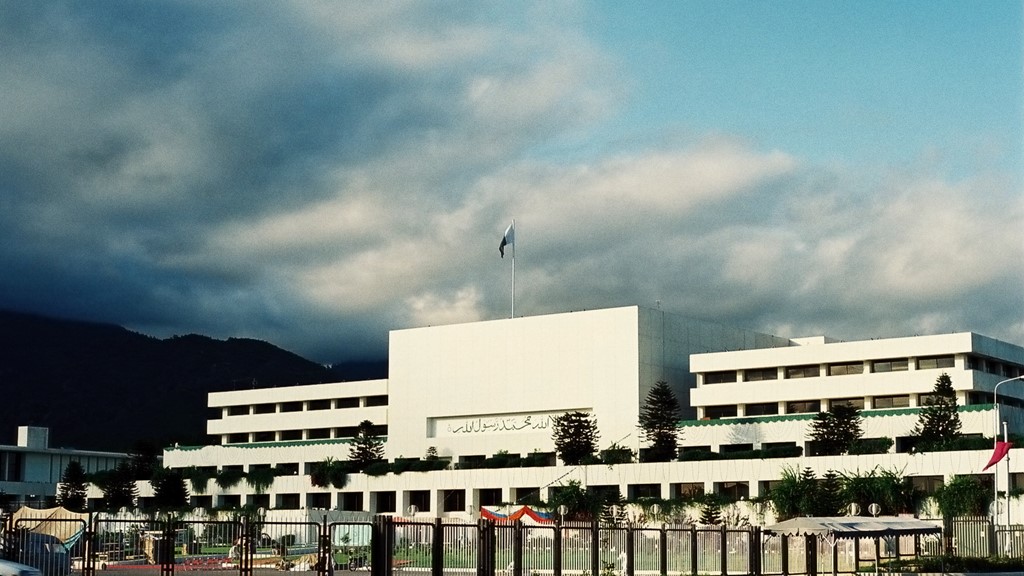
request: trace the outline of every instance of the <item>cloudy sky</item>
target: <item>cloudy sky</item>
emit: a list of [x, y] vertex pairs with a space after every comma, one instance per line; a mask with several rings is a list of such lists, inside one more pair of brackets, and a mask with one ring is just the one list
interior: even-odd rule
[[0, 0], [0, 308], [114, 323], [158, 337], [190, 333], [261, 338], [320, 362], [383, 357], [389, 329], [507, 317], [510, 312], [510, 260], [497, 254], [501, 233], [516, 220], [516, 316], [635, 304], [785, 336], [824, 335], [852, 339], [970, 330], [1024, 344], [1023, 9], [1019, 0], [871, 2], [432, 2], [28, 2]]

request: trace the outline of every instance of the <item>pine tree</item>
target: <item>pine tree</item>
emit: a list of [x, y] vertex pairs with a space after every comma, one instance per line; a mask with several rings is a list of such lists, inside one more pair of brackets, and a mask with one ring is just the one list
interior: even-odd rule
[[811, 430], [810, 434], [816, 455], [839, 455], [847, 453], [856, 441], [860, 439], [862, 434], [860, 411], [856, 408], [845, 404], [836, 404], [827, 412], [818, 413], [811, 425]]
[[153, 496], [152, 505], [158, 510], [174, 510], [188, 507], [189, 501], [189, 494], [184, 476], [181, 470], [160, 467], [154, 470], [150, 483], [153, 489]]
[[703, 525], [718, 525], [722, 523], [721, 512], [721, 506], [716, 496], [712, 494], [708, 494], [703, 499], [701, 506], [701, 513], [699, 523]]
[[918, 438], [918, 449], [925, 450], [940, 448], [956, 441], [961, 435], [961, 423], [957, 409], [956, 395], [949, 374], [943, 373], [937, 378], [931, 397], [925, 400], [925, 405], [920, 411], [917, 423], [912, 434]]
[[814, 513], [815, 516], [837, 516], [842, 515], [845, 504], [842, 497], [842, 483], [838, 474], [834, 470], [829, 470], [817, 485], [817, 498], [816, 507]]
[[553, 438], [556, 451], [565, 465], [580, 465], [593, 458], [597, 450], [599, 435], [596, 423], [586, 412], [572, 411], [553, 418]]
[[114, 469], [105, 472], [97, 478], [96, 482], [104, 494], [103, 505], [106, 510], [116, 511], [122, 508], [134, 508], [137, 492], [134, 470], [127, 462], [123, 462]]
[[654, 462], [665, 462], [674, 460], [677, 456], [677, 449], [681, 411], [677, 398], [666, 381], [659, 381], [651, 389], [647, 395], [639, 416], [639, 426], [643, 431], [644, 437], [650, 445], [645, 455], [645, 461]]
[[88, 483], [86, 474], [84, 469], [79, 461], [73, 460], [68, 463], [62, 475], [59, 490], [56, 499], [58, 505], [73, 511], [85, 511], [87, 503], [87, 493]]
[[375, 462], [383, 460], [384, 456], [383, 441], [375, 434], [373, 422], [365, 420], [358, 425], [356, 437], [353, 439], [350, 451], [350, 460], [356, 468], [360, 471], [364, 470], [367, 466]]

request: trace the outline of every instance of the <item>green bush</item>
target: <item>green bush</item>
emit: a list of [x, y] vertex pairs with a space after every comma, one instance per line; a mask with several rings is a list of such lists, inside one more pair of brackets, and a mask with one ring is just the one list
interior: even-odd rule
[[890, 450], [894, 443], [893, 438], [884, 437], [879, 438], [857, 439], [850, 447], [849, 454], [853, 455], [876, 454], [881, 454], [886, 453]]
[[803, 447], [799, 446], [779, 446], [761, 450], [762, 452], [761, 458], [786, 458], [799, 457], [803, 455]]
[[366, 465], [363, 471], [367, 475], [376, 477], [383, 476], [392, 471], [391, 468], [391, 464], [386, 461], [376, 461]]
[[932, 556], [920, 558], [920, 566], [921, 572], [971, 572], [975, 573], [998, 572], [1024, 572], [1024, 558], [1014, 558], [999, 556], [983, 558], [951, 556]]
[[719, 453], [708, 450], [696, 450], [683, 452], [679, 455], [679, 461], [694, 461], [717, 460], [723, 459], [723, 456]]

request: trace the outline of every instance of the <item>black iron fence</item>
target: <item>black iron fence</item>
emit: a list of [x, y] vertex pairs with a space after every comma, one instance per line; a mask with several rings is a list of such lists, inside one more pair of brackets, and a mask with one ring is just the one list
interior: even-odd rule
[[442, 519], [413, 520], [384, 516], [358, 522], [300, 519], [293, 521], [269, 520], [257, 514], [223, 518], [143, 518], [95, 513], [82, 518], [22, 517], [5, 521], [0, 537], [2, 557], [41, 568], [43, 576], [170, 576], [177, 572], [219, 572], [247, 576], [270, 571], [287, 571], [330, 576], [338, 572], [364, 572], [369, 576], [396, 576], [396, 572], [414, 572], [423, 576], [752, 576], [858, 573], [889, 563], [909, 565], [921, 558], [951, 552], [963, 555], [1024, 557], [1024, 527], [995, 527], [986, 519], [957, 519], [948, 524], [945, 538], [925, 536], [828, 540], [814, 537], [769, 536], [756, 527], [620, 526], [570, 522], [547, 524], [499, 523], [488, 520], [471, 523]]

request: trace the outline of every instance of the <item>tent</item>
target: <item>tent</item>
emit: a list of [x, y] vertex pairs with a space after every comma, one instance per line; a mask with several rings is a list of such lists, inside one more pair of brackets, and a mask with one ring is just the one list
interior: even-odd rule
[[69, 549], [73, 546], [84, 531], [89, 518], [88, 513], [76, 513], [61, 507], [45, 509], [35, 509], [24, 506], [12, 514], [15, 527], [24, 528], [30, 532], [49, 535], [58, 539]]
[[842, 517], [796, 517], [765, 528], [764, 533], [790, 536], [813, 535], [828, 539], [839, 538], [868, 538], [894, 536], [934, 534], [941, 534], [942, 527], [934, 523], [913, 518], [895, 517], [878, 517], [874, 518], [851, 516]]
[[550, 524], [554, 522], [554, 516], [549, 512], [539, 511], [525, 505], [517, 505], [515, 506], [481, 506], [480, 514], [482, 518], [488, 519], [497, 522], [510, 522], [521, 521], [528, 524]]
[[830, 544], [833, 550], [832, 575], [837, 573], [835, 549], [840, 539], [874, 538], [876, 542], [875, 572], [877, 575], [881, 558], [877, 557], [878, 539], [897, 538], [901, 536], [938, 535], [943, 531], [942, 527], [935, 523], [907, 517], [872, 517], [845, 516], [841, 517], [796, 517], [765, 528], [762, 532], [767, 535], [816, 537]]

